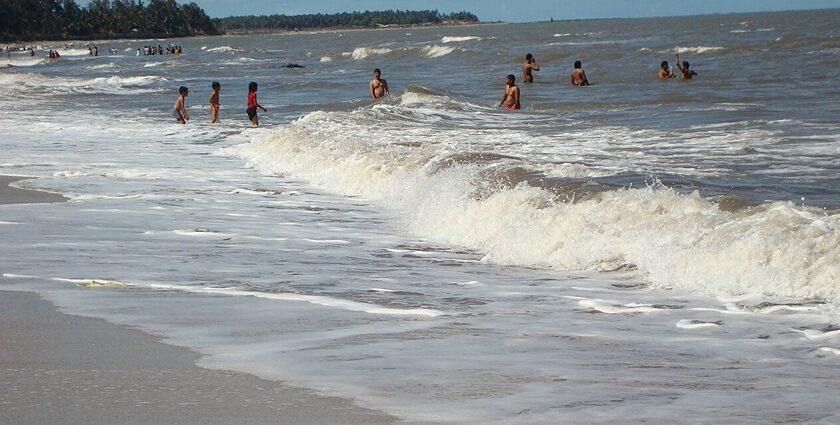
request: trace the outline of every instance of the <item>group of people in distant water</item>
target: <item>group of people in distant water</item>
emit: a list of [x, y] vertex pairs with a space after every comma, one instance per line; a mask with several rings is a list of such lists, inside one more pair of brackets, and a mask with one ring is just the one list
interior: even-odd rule
[[[505, 83], [504, 92], [497, 106], [508, 109], [521, 109], [520, 94], [520, 89], [515, 83], [516, 78], [514, 74], [508, 74], [505, 79]], [[525, 60], [522, 64], [522, 69], [523, 79], [525, 83], [532, 83], [534, 80], [533, 72], [541, 70], [533, 54], [529, 53], [525, 55]], [[570, 76], [570, 83], [574, 86], [589, 86], [590, 83], [583, 68], [581, 60], [576, 60], [573, 65], [573, 69]], [[677, 66], [681, 74], [681, 79], [690, 79], [698, 74], [694, 71], [690, 69], [690, 65], [688, 61], [680, 61], [680, 56], [678, 52], [675, 53]], [[671, 69], [667, 61], [661, 61], [658, 77], [661, 79], [668, 79], [677, 77]]]
[[[136, 55], [151, 55], [178, 54], [184, 53], [182, 47], [178, 45], [171, 44], [167, 47], [159, 46], [145, 46], [142, 49], [138, 48]], [[35, 57], [35, 47], [26, 47], [22, 48], [10, 46], [6, 46], [5, 51], [7, 58], [11, 59], [11, 53], [18, 51], [26, 51], [30, 56]], [[99, 56], [99, 51], [98, 46], [92, 45], [88, 45], [88, 56]], [[49, 59], [57, 59], [61, 57], [61, 55], [57, 49], [50, 49], [48, 55]], [[118, 48], [108, 48], [109, 54], [114, 55], [119, 53]]]
[[137, 48], [137, 56], [144, 55], [153, 55], [176, 54], [180, 54], [184, 51], [180, 45], [175, 45], [171, 44], [165, 48], [159, 45], [157, 46], [146, 46], [142, 49]]
[[35, 56], [34, 47], [30, 46], [19, 47], [17, 46], [11, 46], [7, 45], [4, 49], [8, 59], [11, 59], [11, 52], [18, 52], [22, 51], [24, 52], [28, 52], [30, 56]]
[[[512, 110], [521, 108], [520, 89], [515, 83], [516, 79], [514, 73], [506, 76], [503, 94], [499, 102], [498, 107]], [[257, 82], [250, 82], [248, 89], [248, 94], [246, 100], [246, 113], [253, 126], [259, 126], [257, 110], [262, 109], [264, 113], [268, 111], [258, 103], [256, 94], [258, 87]], [[382, 73], [378, 67], [373, 70], [373, 77], [368, 86], [371, 98], [375, 100], [382, 98], [389, 93], [389, 87], [387, 81], [381, 77]], [[190, 119], [185, 106], [185, 102], [189, 92], [187, 87], [181, 86], [179, 90], [179, 96], [173, 107], [173, 115], [179, 124], [185, 124]], [[211, 85], [212, 93], [209, 100], [210, 106], [210, 123], [219, 123], [219, 101], [220, 83], [214, 81]], [[532, 83], [534, 79], [533, 72], [540, 71], [540, 67], [532, 53], [528, 53], [522, 65], [523, 80], [527, 83]], [[589, 86], [590, 84], [580, 60], [575, 60], [570, 77], [570, 83], [574, 86]], [[678, 51], [675, 55], [677, 65], [682, 79], [690, 79], [698, 74], [690, 68], [689, 61], [681, 61]], [[671, 69], [667, 61], [662, 61], [658, 74], [659, 79], [668, 79], [677, 77]]]

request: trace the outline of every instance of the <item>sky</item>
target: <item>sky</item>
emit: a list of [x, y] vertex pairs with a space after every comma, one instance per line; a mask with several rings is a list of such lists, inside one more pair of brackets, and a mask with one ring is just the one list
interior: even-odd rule
[[[829, 8], [840, 8], [840, 0], [614, 0], [400, 0], [309, 0], [305, 1], [273, 0], [193, 0], [212, 17], [222, 17], [234, 15], [329, 13], [369, 10], [399, 9], [404, 10], [436, 9], [446, 13], [454, 11], [466, 10], [474, 13], [483, 21], [527, 22], [548, 20], [552, 17], [559, 20], [622, 17], [641, 17], [786, 10]], [[177, 0], [182, 4], [190, 0]]]

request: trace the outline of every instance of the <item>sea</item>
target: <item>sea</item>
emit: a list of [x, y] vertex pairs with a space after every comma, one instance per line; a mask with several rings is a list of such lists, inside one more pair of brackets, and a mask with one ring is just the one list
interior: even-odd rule
[[[67, 313], [95, 317], [139, 329], [201, 353], [200, 367], [239, 371], [352, 400], [415, 424], [840, 423], [840, 9], [813, 11], [238, 35], [168, 39], [38, 43], [35, 57], [16, 52], [0, 61], [0, 174], [31, 177], [12, 185], [63, 194], [67, 203], [0, 205], [0, 288], [37, 290]], [[498, 109], [507, 73], [521, 78], [521, 62], [529, 52], [541, 66], [533, 84], [521, 84], [521, 111]], [[675, 68], [675, 50], [699, 74], [692, 80], [656, 78], [661, 60]], [[251, 127], [245, 112], [247, 86], [257, 81], [261, 127]], [[178, 125], [171, 113], [180, 86], [188, 86], [189, 124]], [[373, 68], [381, 68], [391, 94], [375, 102], [367, 91]], [[221, 82], [221, 124], [208, 124], [212, 81]], [[182, 45], [181, 55], [136, 55], [146, 45]], [[568, 78], [575, 60], [580, 60], [592, 86], [573, 87]], [[98, 45], [99, 57], [88, 56], [88, 45]], [[48, 49], [58, 49], [61, 59], [47, 59]]]

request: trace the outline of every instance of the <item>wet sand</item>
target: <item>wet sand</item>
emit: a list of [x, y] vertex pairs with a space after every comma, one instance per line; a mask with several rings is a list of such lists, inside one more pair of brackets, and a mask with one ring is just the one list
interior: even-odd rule
[[20, 180], [26, 179], [26, 177], [6, 176], [0, 175], [0, 205], [5, 204], [34, 203], [41, 203], [62, 202], [68, 200], [63, 195], [43, 191], [20, 189], [9, 186], [10, 183]]
[[[397, 420], [379, 412], [360, 407], [350, 400], [318, 395], [309, 390], [290, 387], [237, 372], [202, 369], [194, 365], [199, 355], [187, 349], [163, 344], [155, 337], [136, 330], [108, 323], [104, 320], [63, 314], [52, 304], [35, 293], [0, 290], [0, 419], [3, 425], [44, 424], [128, 425], [135, 424], [237, 425], [260, 424], [380, 424], [393, 423]], [[66, 198], [52, 193], [10, 188], [7, 183], [21, 178], [0, 176], [0, 204], [46, 202], [59, 202]]]

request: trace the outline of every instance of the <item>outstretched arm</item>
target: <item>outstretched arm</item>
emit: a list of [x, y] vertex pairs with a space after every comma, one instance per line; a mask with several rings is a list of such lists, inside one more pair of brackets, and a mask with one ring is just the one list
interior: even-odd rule
[[685, 72], [685, 71], [680, 60], [680, 58], [679, 53], [675, 53], [676, 62], [678, 67], [681, 72]]

